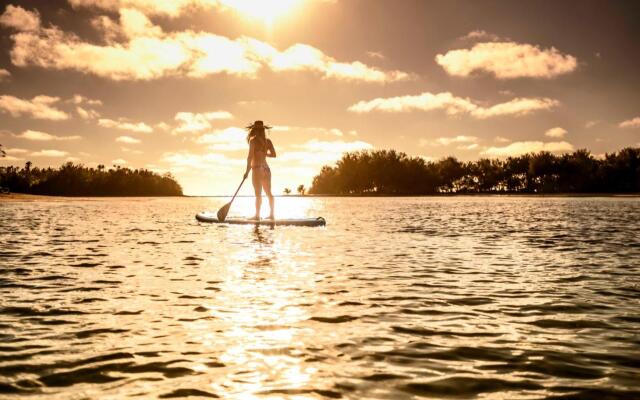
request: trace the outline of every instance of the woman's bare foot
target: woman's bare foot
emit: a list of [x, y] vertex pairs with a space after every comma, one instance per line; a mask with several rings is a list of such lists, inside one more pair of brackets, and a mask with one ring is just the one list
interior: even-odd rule
[[268, 218], [268, 219], [273, 220], [275, 220], [274, 214], [270, 214]]
[[249, 220], [253, 220], [258, 221], [260, 220], [260, 216], [256, 215], [253, 215], [255, 216], [249, 218]]

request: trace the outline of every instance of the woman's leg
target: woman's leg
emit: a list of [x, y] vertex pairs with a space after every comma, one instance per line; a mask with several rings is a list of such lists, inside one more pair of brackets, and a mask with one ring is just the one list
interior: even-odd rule
[[271, 174], [270, 170], [266, 170], [263, 175], [262, 183], [262, 187], [264, 190], [268, 198], [270, 209], [270, 214], [269, 218], [274, 219], [274, 198], [271, 191]]
[[261, 168], [252, 168], [252, 181], [254, 189], [255, 197], [255, 213], [254, 218], [259, 219], [260, 217], [260, 213], [262, 198], [261, 200], [262, 182], [262, 178], [263, 172], [262, 174]]

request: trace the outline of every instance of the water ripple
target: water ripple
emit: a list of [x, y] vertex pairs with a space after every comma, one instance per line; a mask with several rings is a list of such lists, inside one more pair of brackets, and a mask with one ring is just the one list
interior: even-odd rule
[[[195, 211], [218, 209], [226, 199], [73, 199], [51, 202], [0, 202], [0, 362], [0, 397], [5, 398], [279, 398], [368, 398], [605, 399], [640, 398], [640, 225], [640, 199], [632, 198], [477, 197], [437, 198], [279, 198], [278, 209], [292, 217], [322, 214], [329, 221], [326, 228], [223, 226], [200, 224], [192, 218]], [[253, 204], [249, 197], [234, 202], [235, 213], [249, 213]]]

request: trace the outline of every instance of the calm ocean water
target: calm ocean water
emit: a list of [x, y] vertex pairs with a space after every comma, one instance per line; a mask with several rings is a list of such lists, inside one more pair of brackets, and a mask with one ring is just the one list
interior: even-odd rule
[[[325, 216], [327, 228], [225, 226], [196, 223], [194, 213], [218, 208], [228, 199], [78, 199], [59, 201], [0, 203], [0, 398], [48, 397], [54, 399], [215, 397], [235, 399], [318, 398], [375, 399], [450, 398], [525, 399], [595, 399], [640, 398], [640, 198], [598, 198], [456, 197], [444, 198], [278, 198], [279, 216]], [[250, 214], [252, 199], [242, 198], [229, 214]]]

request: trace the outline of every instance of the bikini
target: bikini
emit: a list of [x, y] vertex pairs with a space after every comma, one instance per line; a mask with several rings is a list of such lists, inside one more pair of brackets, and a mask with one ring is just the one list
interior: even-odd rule
[[271, 173], [269, 166], [266, 164], [263, 164], [259, 165], [251, 166], [252, 169], [262, 169], [263, 173]]
[[[271, 172], [269, 167], [268, 164], [267, 165], [266, 162], [263, 164], [253, 165], [251, 166], [252, 170], [255, 169], [262, 169], [262, 172], [265, 174], [270, 174]], [[261, 151], [259, 152], [266, 153], [265, 151]]]

